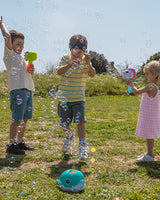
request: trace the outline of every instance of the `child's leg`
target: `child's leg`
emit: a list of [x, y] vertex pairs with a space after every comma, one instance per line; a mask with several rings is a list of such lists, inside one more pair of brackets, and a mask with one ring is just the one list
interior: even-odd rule
[[78, 135], [79, 137], [79, 141], [85, 141], [85, 122], [81, 121], [77, 124]]
[[153, 153], [154, 143], [154, 139], [147, 139], [147, 154], [153, 157], [154, 156]]
[[84, 159], [83, 160], [87, 159], [88, 155], [88, 151], [85, 143], [85, 122], [81, 121], [77, 124], [77, 125], [79, 140], [79, 155], [80, 159]]
[[27, 119], [25, 119], [21, 122], [20, 123], [18, 128], [17, 137], [17, 143], [21, 143], [23, 139], [26, 125], [27, 123]]
[[20, 123], [21, 122], [13, 121], [12, 120], [10, 127], [10, 142], [11, 144], [17, 142], [17, 129]]
[[67, 127], [62, 127], [63, 130], [65, 134], [67, 139], [72, 139], [73, 138], [73, 134], [72, 134], [70, 126], [65, 126]]

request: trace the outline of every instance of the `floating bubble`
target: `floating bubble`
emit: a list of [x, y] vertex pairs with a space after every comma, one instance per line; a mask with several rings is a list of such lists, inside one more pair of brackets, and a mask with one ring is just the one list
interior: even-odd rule
[[80, 48], [77, 46], [74, 47], [75, 51], [76, 50]]
[[50, 106], [52, 109], [56, 108], [55, 103], [54, 101], [51, 101]]
[[28, 99], [30, 96], [30, 91], [27, 91], [26, 95]]
[[69, 118], [67, 118], [66, 121], [69, 125], [71, 121], [71, 119]]
[[9, 161], [12, 165], [15, 161], [15, 156], [14, 158], [13, 156], [9, 158]]
[[49, 96], [54, 97], [56, 97], [56, 90], [57, 89], [53, 88], [49, 91]]
[[30, 112], [32, 111], [32, 107], [30, 106], [29, 105], [27, 109], [29, 113]]
[[66, 127], [67, 125], [67, 123], [65, 122], [60, 122], [60, 126], [62, 127]]
[[80, 117], [81, 115], [81, 113], [79, 112], [77, 112], [76, 116]]
[[86, 51], [86, 47], [85, 46], [81, 48], [83, 49], [81, 50]]
[[23, 5], [23, 1], [21, 0], [17, 0], [16, 3], [17, 6], [22, 6]]
[[75, 119], [75, 123], [78, 125], [80, 121], [80, 117], [78, 116], [76, 116]]
[[63, 105], [62, 107], [64, 111], [67, 111], [68, 110], [68, 106], [67, 105]]
[[18, 75], [17, 70], [17, 68], [13, 67], [11, 70], [11, 75], [14, 76]]
[[95, 18], [96, 16], [97, 20], [102, 20], [103, 18], [103, 14], [101, 10], [97, 10], [95, 13]]
[[17, 95], [16, 97], [16, 101], [17, 105], [21, 105], [23, 101], [23, 100], [20, 95]]

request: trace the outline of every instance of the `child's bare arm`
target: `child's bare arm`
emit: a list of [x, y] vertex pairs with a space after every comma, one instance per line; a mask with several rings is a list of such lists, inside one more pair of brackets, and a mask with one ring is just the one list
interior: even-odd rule
[[155, 84], [151, 83], [146, 86], [139, 89], [136, 88], [132, 80], [128, 80], [127, 82], [126, 80], [126, 84], [130, 85], [132, 89], [132, 92], [137, 96], [141, 95], [146, 92], [147, 92], [149, 96], [154, 97], [157, 93], [157, 86], [156, 88]]
[[73, 60], [73, 61], [63, 66], [58, 67], [57, 72], [58, 76], [59, 75], [65, 74], [68, 70], [70, 68], [73, 66], [76, 66], [80, 64], [80, 60], [78, 58], [77, 60]]
[[88, 74], [90, 77], [94, 77], [95, 75], [95, 69], [92, 67], [91, 62], [91, 55], [88, 53], [86, 53], [85, 56], [85, 60], [88, 67]]
[[11, 36], [9, 32], [5, 26], [3, 21], [3, 17], [1, 16], [0, 22], [0, 26], [2, 34], [5, 40], [5, 44], [8, 48], [9, 49], [11, 50], [12, 48]]

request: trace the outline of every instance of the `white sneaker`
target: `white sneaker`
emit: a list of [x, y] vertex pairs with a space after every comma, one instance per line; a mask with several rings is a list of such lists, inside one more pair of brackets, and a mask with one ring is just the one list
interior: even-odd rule
[[88, 154], [87, 149], [85, 146], [86, 145], [81, 144], [80, 146], [79, 144], [79, 155], [80, 159], [84, 160], [88, 158]]
[[65, 138], [64, 143], [62, 147], [62, 152], [65, 153], [70, 150], [71, 142], [71, 140], [70, 139], [66, 139]]
[[146, 154], [142, 155], [142, 156], [137, 158], [137, 161], [142, 162], [154, 162], [154, 157], [151, 156], [147, 154]]
[[142, 157], [148, 153], [144, 153], [146, 154], [142, 154], [138, 156], [137, 155], [137, 159]]

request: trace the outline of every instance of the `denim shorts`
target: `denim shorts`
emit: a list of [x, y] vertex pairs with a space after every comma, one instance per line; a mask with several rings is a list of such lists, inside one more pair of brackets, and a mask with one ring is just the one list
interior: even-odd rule
[[86, 122], [85, 113], [85, 103], [84, 101], [72, 102], [65, 102], [59, 101], [58, 106], [58, 114], [60, 118], [60, 125], [66, 127], [64, 126], [69, 126], [71, 123], [74, 117], [74, 122], [77, 123], [81, 121], [84, 122]]
[[25, 119], [32, 119], [33, 105], [33, 96], [32, 91], [31, 91], [27, 89], [23, 88], [24, 89], [17, 89], [10, 91], [10, 106], [12, 113], [12, 120], [17, 121], [17, 122], [21, 121]]

